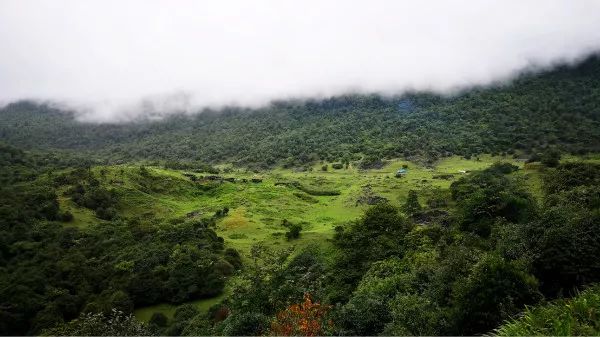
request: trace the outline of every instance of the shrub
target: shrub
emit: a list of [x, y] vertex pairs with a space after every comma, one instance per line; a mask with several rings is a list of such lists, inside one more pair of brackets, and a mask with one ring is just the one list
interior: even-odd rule
[[59, 325], [54, 328], [42, 331], [41, 335], [86, 336], [136, 336], [134, 335], [145, 336], [151, 334], [145, 324], [139, 322], [131, 315], [127, 315], [114, 309], [110, 314], [106, 315], [101, 313], [93, 314], [94, 313], [83, 314], [77, 319]]
[[68, 222], [72, 221], [74, 217], [72, 213], [70, 211], [66, 211], [60, 214], [60, 220], [63, 222]]
[[541, 163], [546, 166], [549, 167], [556, 167], [559, 165], [561, 156], [560, 152], [556, 150], [550, 150], [548, 151], [542, 155], [541, 159]]
[[246, 312], [240, 313], [233, 314], [223, 321], [223, 327], [222, 334], [228, 336], [247, 336], [260, 335], [268, 331], [269, 323], [269, 318], [263, 314], [252, 312]]
[[165, 327], [167, 324], [168, 319], [167, 318], [163, 313], [158, 312], [154, 312], [151, 317], [149, 321], [149, 324], [154, 325], [160, 327]]
[[535, 335], [558, 336], [571, 336], [586, 335], [591, 336], [600, 334], [600, 289], [599, 285], [582, 292], [572, 299], [563, 299], [544, 305], [533, 308], [527, 308], [522, 317], [508, 322], [503, 325], [494, 331], [494, 335], [499, 336], [531, 336]]
[[275, 320], [271, 324], [271, 334], [277, 336], [320, 336], [332, 326], [332, 322], [326, 319], [329, 309], [329, 307], [316, 302], [313, 302], [309, 294], [305, 294], [303, 303], [298, 304], [294, 304], [288, 307], [287, 309], [277, 313]]
[[288, 232], [286, 232], [286, 236], [287, 240], [289, 240], [296, 239], [300, 237], [300, 233], [302, 229], [301, 225], [297, 224], [290, 224], [288, 228], [289, 228]]
[[422, 208], [418, 200], [417, 192], [413, 190], [409, 190], [408, 197], [405, 203], [402, 208], [405, 214], [410, 215], [414, 215], [421, 211]]
[[538, 282], [532, 275], [528, 274], [524, 267], [517, 262], [513, 261], [509, 262], [498, 256], [491, 254], [481, 259], [473, 268], [471, 275], [463, 282], [457, 283], [453, 291], [453, 300], [457, 309], [457, 327], [461, 334], [473, 335], [487, 332], [503, 321], [522, 310], [527, 305], [534, 304], [542, 298], [538, 290]]
[[117, 217], [117, 213], [116, 209], [112, 207], [105, 208], [99, 207], [101, 208], [97, 208], [95, 212], [97, 217], [104, 220], [109, 220], [109, 221], [114, 219]]

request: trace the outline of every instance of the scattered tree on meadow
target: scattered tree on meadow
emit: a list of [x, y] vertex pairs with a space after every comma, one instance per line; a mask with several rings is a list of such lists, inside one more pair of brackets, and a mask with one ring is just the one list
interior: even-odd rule
[[289, 228], [285, 235], [287, 240], [297, 239], [300, 237], [301, 229], [302, 231], [302, 226], [298, 224], [292, 224], [287, 228]]
[[414, 215], [418, 213], [422, 210], [422, 208], [419, 202], [417, 192], [413, 190], [410, 190], [407, 199], [402, 208], [405, 214], [410, 215]]

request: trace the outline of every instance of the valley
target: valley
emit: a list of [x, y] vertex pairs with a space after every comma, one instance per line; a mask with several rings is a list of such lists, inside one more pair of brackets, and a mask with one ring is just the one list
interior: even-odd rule
[[600, 0], [466, 1], [198, 1], [0, 0], [0, 211], [0, 336], [600, 336]]
[[[162, 222], [182, 218], [190, 219], [208, 217], [225, 207], [229, 209], [228, 214], [217, 221], [215, 231], [224, 238], [227, 245], [247, 253], [253, 243], [264, 242], [276, 246], [319, 244], [326, 245], [333, 235], [335, 226], [342, 225], [361, 216], [365, 209], [378, 202], [386, 201], [398, 207], [404, 203], [409, 190], [418, 190], [423, 201], [435, 194], [446, 193], [452, 182], [471, 171], [483, 169], [498, 161], [508, 161], [523, 168], [525, 161], [485, 155], [472, 160], [456, 157], [446, 158], [430, 168], [402, 160], [389, 160], [382, 169], [362, 170], [352, 167], [334, 170], [329, 162], [327, 171], [322, 171], [322, 164], [316, 164], [306, 172], [297, 172], [287, 169], [277, 169], [255, 173], [245, 170], [225, 169], [225, 173], [219, 175], [167, 169], [160, 167], [144, 166], [151, 178], [144, 182], [139, 175], [140, 166], [127, 165], [94, 167], [92, 172], [99, 177], [102, 187], [114, 190], [120, 198], [118, 210], [124, 217], [153, 222]], [[89, 209], [78, 206], [65, 196], [60, 199], [61, 208], [74, 213], [74, 218], [70, 224], [82, 228], [99, 221]], [[284, 238], [285, 228], [280, 224], [284, 219], [303, 226], [301, 238], [290, 243]], [[533, 188], [537, 183], [537, 169], [519, 172]], [[396, 178], [395, 173], [404, 166], [408, 167], [406, 176]], [[297, 182], [308, 189], [309, 193], [292, 185]], [[321, 192], [332, 192], [339, 195], [317, 195]]]
[[[332, 249], [331, 242], [336, 226], [342, 226], [360, 217], [366, 209], [379, 202], [387, 202], [398, 207], [405, 203], [409, 190], [418, 190], [422, 205], [432, 196], [447, 194], [451, 183], [470, 172], [487, 168], [495, 162], [511, 162], [522, 169], [515, 174], [523, 177], [530, 190], [539, 191], [540, 177], [537, 169], [524, 169], [524, 160], [485, 155], [469, 160], [458, 157], [452, 157], [439, 161], [432, 168], [401, 160], [388, 160], [381, 169], [361, 170], [352, 165], [335, 170], [330, 163], [326, 163], [327, 171], [323, 171], [323, 164], [316, 164], [303, 173], [281, 168], [257, 173], [222, 165], [220, 174], [203, 173], [152, 166], [143, 166], [148, 173], [146, 179], [140, 176], [140, 166], [134, 165], [100, 166], [92, 169], [103, 187], [115, 191], [119, 198], [118, 212], [126, 218], [158, 223], [184, 219], [190, 220], [213, 216], [218, 211], [228, 207], [228, 214], [217, 219], [214, 229], [216, 233], [224, 239], [225, 245], [241, 252], [248, 262], [251, 246], [260, 243], [276, 248], [292, 248], [298, 251], [307, 246], [320, 246], [326, 252]], [[74, 214], [73, 220], [66, 224], [84, 229], [103, 220], [95, 217], [92, 211], [76, 204], [67, 197], [60, 197], [60, 207]], [[147, 322], [155, 311], [172, 318], [177, 305], [160, 304], [153, 306], [136, 309], [136, 316]], [[301, 237], [288, 241], [285, 236], [286, 228], [281, 224], [284, 220], [302, 225]], [[224, 297], [193, 301], [192, 304], [205, 311]], [[396, 172], [404, 167], [407, 173], [399, 178]], [[320, 192], [333, 192], [338, 195], [318, 195]], [[294, 183], [301, 184], [304, 190], [297, 188]], [[594, 156], [588, 156], [586, 161], [593, 161]]]
[[[77, 114], [42, 103], [19, 101], [0, 108], [0, 332], [15, 335], [100, 335], [105, 333], [143, 335], [458, 335], [534, 333], [564, 334], [600, 331], [594, 312], [600, 278], [599, 249], [600, 166], [599, 59], [592, 57], [574, 67], [558, 67], [542, 74], [524, 74], [510, 85], [469, 90], [453, 97], [414, 92], [403, 96], [348, 95], [317, 100], [289, 100], [256, 109], [230, 108], [202, 111], [194, 115], [175, 114], [164, 119], [95, 124], [79, 120]], [[311, 331], [305, 330], [304, 320], [311, 322]]]

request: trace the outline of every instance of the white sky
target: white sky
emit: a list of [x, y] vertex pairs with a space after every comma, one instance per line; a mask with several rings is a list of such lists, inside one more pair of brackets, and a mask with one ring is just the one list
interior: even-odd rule
[[572, 62], [600, 49], [600, 0], [409, 0], [371, 0], [367, 1], [335, 0], [215, 0], [211, 1], [157, 0], [0, 0], [0, 102], [22, 99], [52, 100], [82, 110], [86, 119], [99, 121], [124, 120], [147, 112], [163, 113], [179, 110], [192, 111], [202, 107], [229, 104], [256, 106], [273, 99], [329, 96], [349, 92], [376, 92], [384, 94], [398, 94], [408, 89], [437, 91], [441, 92], [508, 79], [532, 65], [546, 67], [561, 61]]

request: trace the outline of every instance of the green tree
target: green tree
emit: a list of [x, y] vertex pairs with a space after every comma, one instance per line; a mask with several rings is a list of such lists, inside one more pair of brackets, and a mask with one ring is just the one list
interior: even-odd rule
[[98, 313], [94, 314], [92, 313], [84, 314], [74, 320], [60, 324], [53, 328], [42, 331], [42, 335], [67, 336], [140, 336], [151, 335], [151, 333], [145, 324], [139, 322], [131, 315], [127, 315], [118, 311], [114, 310], [108, 314]]
[[538, 282], [535, 277], [529, 274], [522, 264], [516, 261], [507, 261], [493, 254], [489, 254], [481, 259], [474, 267], [472, 272], [465, 281], [456, 283], [452, 296], [456, 312], [457, 333], [471, 335], [488, 332], [503, 321], [512, 317], [523, 309], [527, 305], [534, 304], [543, 297], [538, 290]]
[[294, 223], [289, 226], [288, 230], [285, 235], [286, 235], [286, 239], [289, 240], [297, 239], [301, 236], [300, 235], [302, 228], [302, 226]]
[[158, 327], [164, 327], [167, 325], [168, 321], [167, 317], [164, 314], [160, 312], [154, 312], [151, 317], [149, 321], [150, 326], [151, 325], [154, 325]]
[[541, 163], [546, 166], [549, 167], [556, 167], [560, 164], [561, 154], [558, 150], [554, 149], [546, 151], [542, 156], [541, 159]]
[[419, 202], [417, 192], [411, 189], [408, 193], [407, 199], [402, 208], [403, 212], [408, 215], [414, 215], [418, 213], [422, 210], [422, 208]]

